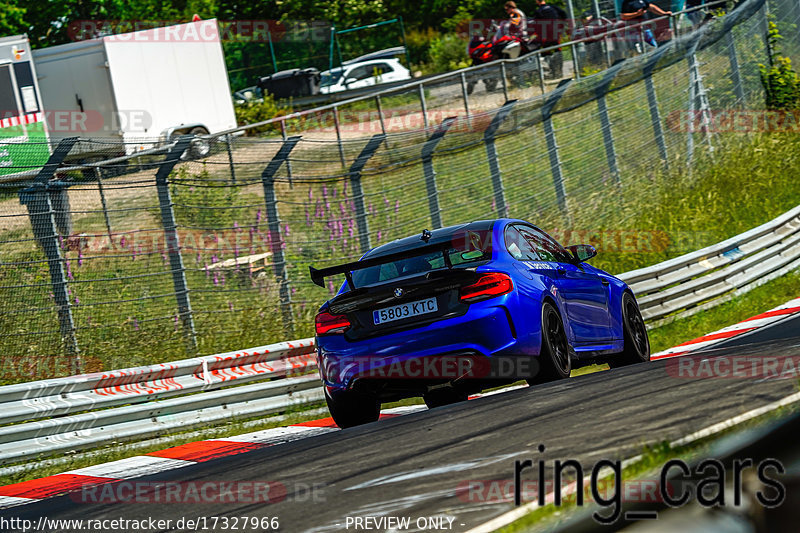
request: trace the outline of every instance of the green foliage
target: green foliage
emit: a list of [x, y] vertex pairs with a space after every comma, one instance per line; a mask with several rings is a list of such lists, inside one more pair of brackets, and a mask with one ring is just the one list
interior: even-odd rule
[[202, 171], [197, 174], [191, 175], [184, 164], [170, 176], [170, 186], [176, 221], [179, 226], [187, 226], [203, 228], [230, 228], [234, 225], [235, 210], [218, 208], [241, 204], [239, 197], [240, 188], [231, 186], [227, 183], [221, 183], [217, 180], [213, 180], [204, 164]]
[[779, 44], [782, 39], [777, 26], [774, 22], [769, 21], [768, 42], [771, 63], [769, 67], [762, 64], [759, 66], [761, 78], [765, 90], [766, 102], [766, 107], [771, 110], [794, 110], [800, 108], [800, 79], [792, 67], [790, 59], [779, 54]]
[[429, 54], [429, 61], [425, 67], [428, 72], [435, 73], [449, 71], [469, 66], [468, 57], [466, 51], [467, 43], [456, 35], [452, 34], [446, 34], [434, 39], [431, 43]]
[[[285, 115], [291, 112], [291, 108], [280, 106], [277, 105], [271, 95], [266, 94], [261, 102], [251, 102], [235, 106], [235, 111], [237, 122], [240, 126], [257, 123], [271, 119], [275, 117]], [[246, 134], [251, 136], [270, 131], [279, 131], [279, 125], [273, 124], [247, 130]]]
[[25, 32], [24, 18], [26, 13], [26, 9], [19, 6], [16, 0], [0, 2], [0, 36], [4, 36], [21, 33]]

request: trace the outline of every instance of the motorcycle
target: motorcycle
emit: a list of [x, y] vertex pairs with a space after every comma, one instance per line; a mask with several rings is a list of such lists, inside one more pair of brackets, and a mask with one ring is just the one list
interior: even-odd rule
[[[485, 35], [475, 34], [470, 40], [467, 51], [473, 66], [485, 64], [501, 59], [514, 59], [534, 51], [540, 46], [531, 39], [526, 39], [519, 35], [513, 34], [509, 31], [510, 21], [504, 21], [498, 25], [493, 22], [489, 30], [495, 32], [490, 40]], [[499, 80], [495, 77], [482, 79], [488, 93], [494, 91]], [[469, 80], [467, 84], [467, 93], [471, 94], [479, 80]]]

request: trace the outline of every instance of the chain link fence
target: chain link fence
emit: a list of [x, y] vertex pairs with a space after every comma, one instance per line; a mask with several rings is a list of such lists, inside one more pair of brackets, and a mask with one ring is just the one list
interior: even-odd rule
[[[524, 217], [550, 230], [624, 225], [625, 206], [645, 202], [664, 166], [689, 166], [698, 157], [722, 158], [711, 122], [716, 111], [764, 108], [758, 65], [768, 61], [764, 38], [767, 12], [764, 0], [747, 0], [730, 13], [645, 55], [631, 58], [595, 75], [563, 82], [554, 90], [531, 98], [496, 102], [495, 110], [430, 114], [426, 128], [411, 110], [379, 128], [367, 114], [348, 135], [336, 134], [333, 115], [295, 118], [280, 130], [248, 136], [209, 138], [205, 147], [188, 137], [137, 155], [77, 168], [64, 165], [63, 158], [92, 140], [66, 139], [51, 147], [51, 160], [36, 176], [20, 181], [0, 181], [0, 338], [5, 382], [146, 364], [313, 334], [313, 316], [319, 304], [336, 291], [333, 281], [323, 290], [311, 283], [307, 267], [356, 260], [369, 248], [430, 228], [500, 216]], [[773, 5], [783, 24], [794, 24], [800, 15], [798, 3], [778, 2]], [[799, 48], [795, 31], [784, 47], [790, 55]]]

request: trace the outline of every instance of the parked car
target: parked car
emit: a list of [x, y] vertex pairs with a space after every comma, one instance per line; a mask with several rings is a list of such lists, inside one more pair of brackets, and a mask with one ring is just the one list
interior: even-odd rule
[[[375, 85], [412, 79], [411, 72], [395, 57], [381, 57], [363, 60], [363, 56], [356, 60], [345, 62], [343, 66], [322, 72], [320, 86], [320, 93], [326, 94]], [[368, 56], [375, 57], [375, 53]]]
[[321, 306], [315, 321], [319, 368], [330, 414], [341, 428], [378, 420], [380, 403], [421, 395], [430, 408], [467, 399], [467, 395], [498, 384], [525, 379], [532, 384], [567, 378], [573, 368], [606, 361], [612, 368], [650, 360], [649, 340], [635, 296], [623, 281], [586, 263], [597, 251], [588, 244], [564, 247], [536, 226], [522, 220], [501, 219], [480, 221], [435, 230], [391, 242], [371, 250], [358, 261], [322, 269], [309, 269], [313, 283], [325, 287], [324, 278], [344, 274], [346, 279], [336, 295]]

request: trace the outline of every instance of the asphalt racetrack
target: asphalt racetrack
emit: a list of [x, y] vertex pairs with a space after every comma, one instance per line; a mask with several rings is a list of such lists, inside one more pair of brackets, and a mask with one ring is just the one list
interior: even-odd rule
[[[26, 518], [128, 519], [198, 517], [278, 517], [281, 531], [324, 531], [391, 530], [370, 520], [370, 528], [356, 527], [355, 517], [410, 517], [410, 527], [402, 531], [436, 530], [465, 531], [514, 508], [513, 504], [486, 490], [468, 491], [469, 482], [499, 480], [507, 489], [513, 480], [515, 460], [578, 460], [588, 471], [598, 459], [624, 459], [640, 453], [644, 443], [674, 439], [796, 393], [796, 379], [735, 378], [728, 376], [697, 378], [678, 372], [681, 357], [586, 375], [533, 388], [524, 388], [427, 411], [417, 412], [342, 431], [333, 431], [308, 438], [173, 470], [135, 481], [227, 482], [234, 481], [266, 481], [283, 483], [288, 495], [278, 503], [82, 503], [67, 495], [3, 511], [0, 516]], [[716, 357], [800, 356], [800, 319], [796, 318], [739, 338], [728, 346], [705, 352]], [[418, 518], [439, 517], [439, 523]], [[535, 478], [530, 470], [523, 477]], [[170, 531], [188, 530], [174, 527]]]

